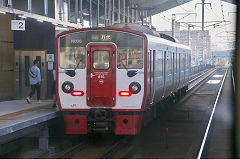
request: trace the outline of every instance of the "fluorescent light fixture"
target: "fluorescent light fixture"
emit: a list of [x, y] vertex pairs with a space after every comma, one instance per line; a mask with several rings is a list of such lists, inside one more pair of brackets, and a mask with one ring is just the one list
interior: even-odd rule
[[6, 14], [6, 12], [0, 11], [0, 14]]
[[37, 19], [38, 22], [45, 22], [43, 20]]
[[19, 15], [20, 19], [21, 18], [25, 19], [28, 18], [22, 15]]
[[83, 15], [88, 16], [90, 14], [88, 13], [83, 12]]

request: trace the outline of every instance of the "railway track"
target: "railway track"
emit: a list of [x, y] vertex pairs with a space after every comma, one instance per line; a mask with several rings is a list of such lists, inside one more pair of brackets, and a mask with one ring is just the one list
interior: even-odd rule
[[[188, 135], [192, 137], [191, 131], [194, 130], [194, 127], [201, 127], [201, 129], [206, 127], [205, 119], [202, 119], [201, 116], [208, 117], [210, 108], [213, 103], [212, 98], [214, 98], [218, 91], [221, 86], [214, 86], [214, 88], [205, 88], [206, 82], [215, 75], [223, 72], [215, 69], [204, 73], [197, 77], [191, 80], [190, 86], [187, 92], [188, 92], [184, 97], [162, 116], [155, 121], [151, 122], [139, 135], [133, 137], [129, 136], [113, 136], [94, 141], [94, 142], [85, 141], [66, 150], [55, 156], [51, 156], [51, 158], [137, 158], [141, 157], [146, 158], [146, 157], [155, 158], [188, 157], [186, 158], [196, 157], [197, 151], [200, 149], [199, 144], [202, 138], [203, 130], [199, 131], [200, 135], [197, 137], [191, 139], [195, 141], [187, 141], [190, 140], [186, 136], [183, 130], [178, 130], [178, 126], [179, 127], [183, 126], [186, 130]], [[177, 144], [173, 147], [173, 143], [177, 143], [179, 139], [178, 137], [182, 136], [183, 134], [183, 138], [187, 138], [185, 142], [190, 143], [191, 146], [186, 150], [187, 154], [183, 155], [175, 156], [172, 153], [176, 151], [176, 145], [182, 148], [187, 146], [185, 145]], [[197, 100], [199, 101], [204, 100], [208, 102], [207, 112], [201, 108], [201, 103], [191, 110], [188, 107], [189, 103], [193, 104]], [[151, 149], [155, 152], [148, 156], [144, 156], [149, 153], [143, 152]], [[153, 145], [158, 145], [159, 150], [156, 152], [156, 147]], [[191, 125], [189, 127], [186, 126], [186, 123]], [[180, 133], [174, 133], [174, 129], [178, 132]], [[160, 133], [156, 135], [156, 131]], [[206, 90], [200, 90], [204, 88]], [[181, 153], [180, 151], [176, 153]]]

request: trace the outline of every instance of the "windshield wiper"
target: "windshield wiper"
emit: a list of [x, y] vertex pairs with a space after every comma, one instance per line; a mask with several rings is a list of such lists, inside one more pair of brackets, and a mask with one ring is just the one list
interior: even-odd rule
[[80, 59], [76, 66], [75, 68], [74, 66], [74, 70], [65, 70], [67, 71], [66, 74], [71, 77], [74, 77], [76, 74], [76, 70], [78, 67], [81, 61]]
[[127, 76], [129, 77], [133, 77], [133, 76], [137, 75], [137, 71], [139, 70], [128, 70], [126, 66], [122, 63], [121, 63], [127, 72]]

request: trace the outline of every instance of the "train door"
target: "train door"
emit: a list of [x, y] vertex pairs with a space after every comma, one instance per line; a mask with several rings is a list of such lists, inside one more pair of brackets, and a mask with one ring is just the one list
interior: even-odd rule
[[116, 52], [116, 48], [115, 45], [111, 44], [89, 44], [87, 47], [87, 102], [88, 106], [97, 107], [112, 107], [115, 105], [116, 97], [116, 60], [115, 56]]
[[161, 97], [163, 96], [164, 88], [164, 55], [162, 50], [158, 50], [155, 57], [156, 57], [156, 63], [155, 67], [156, 65], [155, 70], [156, 70], [155, 77], [156, 81], [155, 79], [155, 84], [158, 89], [156, 93], [155, 91], [156, 95], [156, 96]]
[[163, 84], [164, 82], [163, 95], [162, 94], [163, 98], [165, 96], [166, 86], [166, 63], [167, 59], [166, 61], [167, 54], [166, 56], [166, 51], [164, 51], [163, 59], [164, 57], [163, 62], [163, 75], [164, 79], [163, 82], [164, 80]]
[[175, 54], [173, 51], [172, 56], [172, 89], [174, 92], [175, 88], [175, 82], [176, 84], [175, 77], [175, 57], [176, 59]]
[[177, 89], [179, 84], [179, 78], [178, 67], [179, 69], [178, 62], [178, 54], [176, 50], [175, 57], [175, 69], [174, 67], [175, 71], [175, 89]]
[[155, 91], [155, 62], [156, 54], [156, 50], [151, 51], [153, 52], [150, 51], [150, 55], [151, 53], [150, 58], [152, 60], [149, 60], [153, 62], [151, 62], [151, 66], [150, 69], [151, 67], [150, 74], [151, 72], [151, 76], [150, 80], [151, 78], [150, 84], [151, 82], [151, 105], [154, 101]]
[[30, 86], [28, 74], [29, 68], [33, 65], [33, 61], [36, 60], [40, 61], [41, 79], [42, 79], [41, 88], [41, 97], [42, 99], [46, 97], [47, 92], [46, 69], [46, 65], [45, 67], [46, 62], [45, 61], [46, 51], [39, 51], [33, 50], [35, 51], [27, 50], [16, 50], [15, 53], [15, 60], [16, 80], [16, 98], [26, 98], [30, 92], [31, 88]]

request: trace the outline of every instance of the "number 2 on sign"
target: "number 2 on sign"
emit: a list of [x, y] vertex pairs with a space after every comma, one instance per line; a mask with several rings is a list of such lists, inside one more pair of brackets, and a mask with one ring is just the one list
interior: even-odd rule
[[19, 22], [19, 29], [24, 29], [23, 26], [23, 22]]

